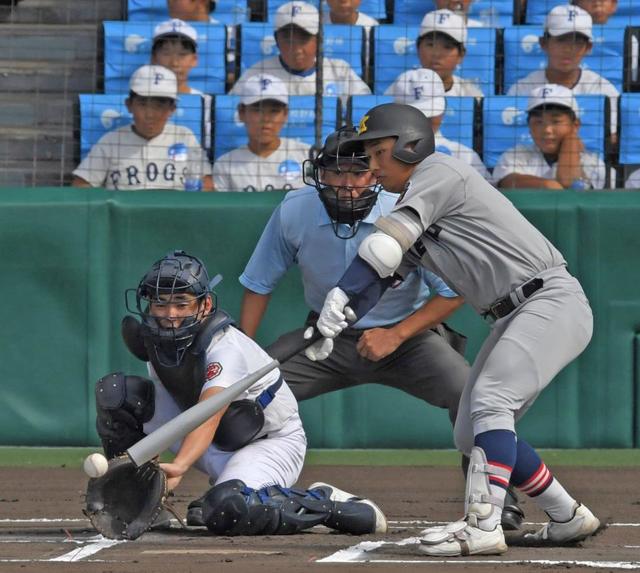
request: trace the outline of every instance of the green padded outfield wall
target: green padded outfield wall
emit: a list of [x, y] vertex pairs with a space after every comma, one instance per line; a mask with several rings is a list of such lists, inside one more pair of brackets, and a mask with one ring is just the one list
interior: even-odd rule
[[[94, 428], [93, 384], [101, 376], [116, 369], [143, 374], [143, 365], [127, 354], [119, 338], [119, 325], [124, 312], [124, 289], [134, 287], [147, 266], [172, 248], [182, 248], [205, 259], [211, 273], [222, 273], [225, 279], [218, 289], [220, 305], [237, 317], [242, 291], [237, 280], [269, 215], [282, 197], [281, 193], [235, 194], [189, 194], [169, 192], [116, 193], [89, 189], [0, 189], [2, 324], [0, 329], [2, 408], [0, 419], [0, 445], [89, 445], [98, 443]], [[521, 422], [518, 430], [537, 447], [636, 447], [640, 444], [639, 417], [640, 249], [640, 194], [627, 192], [518, 192], [509, 195], [519, 209], [566, 255], [571, 271], [581, 279], [595, 312], [595, 335], [587, 351], [557, 378]], [[389, 388], [372, 385], [320, 397], [300, 405], [312, 447], [343, 448], [385, 447], [452, 447], [451, 431], [445, 413]], [[268, 344], [280, 333], [301, 325], [306, 314], [297, 272], [292, 270], [275, 293], [259, 335], [260, 342]], [[472, 360], [488, 330], [483, 321], [465, 307], [450, 322], [469, 336], [468, 360]]]

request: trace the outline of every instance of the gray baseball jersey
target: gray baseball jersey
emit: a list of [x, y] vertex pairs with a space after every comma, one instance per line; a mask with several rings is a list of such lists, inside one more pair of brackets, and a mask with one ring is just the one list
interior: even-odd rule
[[[544, 270], [566, 264], [565, 260], [556, 248], [518, 212], [509, 200], [482, 177], [477, 171], [461, 160], [437, 152], [420, 162], [408, 182], [407, 189], [389, 215], [378, 220], [376, 226], [401, 240], [405, 244], [414, 245], [419, 238], [425, 250], [421, 256], [415, 246], [406, 253], [405, 262], [409, 265], [421, 264], [438, 275], [480, 313], [485, 312], [489, 306]], [[433, 224], [438, 225], [428, 231]]]
[[[406, 248], [405, 267], [420, 264], [439, 275], [482, 314], [495, 302], [509, 295], [515, 309], [495, 321], [490, 334], [477, 356], [460, 402], [454, 433], [456, 445], [462, 452], [469, 453], [478, 434], [496, 429], [515, 431], [515, 421], [520, 418], [559, 371], [581, 353], [591, 339], [593, 319], [587, 299], [578, 281], [567, 272], [565, 260], [557, 249], [516, 210], [506, 197], [483, 179], [479, 173], [460, 160], [435, 152], [419, 164], [410, 178], [405, 192], [389, 215], [378, 220], [375, 225], [394, 237]], [[518, 288], [535, 277], [542, 280], [542, 287], [527, 296]]]

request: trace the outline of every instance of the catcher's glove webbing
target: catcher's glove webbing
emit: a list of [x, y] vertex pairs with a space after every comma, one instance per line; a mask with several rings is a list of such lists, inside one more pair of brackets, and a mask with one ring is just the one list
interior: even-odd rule
[[102, 477], [90, 479], [87, 488], [85, 514], [99, 533], [108, 538], [134, 540], [149, 529], [162, 510], [168, 493], [166, 475], [159, 467], [158, 462], [149, 462], [138, 468], [126, 455], [110, 459], [108, 470]]

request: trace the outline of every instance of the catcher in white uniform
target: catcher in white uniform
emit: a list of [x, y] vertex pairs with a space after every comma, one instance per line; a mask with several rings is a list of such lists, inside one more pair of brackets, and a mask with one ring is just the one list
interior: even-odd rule
[[[187, 471], [193, 466], [207, 474], [213, 486], [199, 499], [190, 504], [187, 519], [189, 525], [204, 525], [215, 534], [228, 535], [289, 534], [320, 524], [348, 533], [358, 534], [386, 532], [386, 518], [375, 504], [323, 483], [315, 483], [307, 490], [291, 489], [301, 472], [306, 449], [306, 440], [295, 399], [278, 369], [273, 369], [238, 397], [171, 448], [175, 455], [173, 462], [161, 464], [171, 490], [176, 488]], [[122, 334], [128, 349], [138, 358], [146, 362], [150, 379], [118, 373], [111, 374], [98, 381], [96, 389], [97, 429], [108, 458], [119, 455], [143, 437], [190, 407], [220, 392], [242, 378], [271, 362], [271, 358], [252, 340], [235, 328], [229, 315], [218, 307], [204, 263], [183, 251], [173, 251], [152, 265], [136, 288], [127, 290], [127, 309], [141, 318], [141, 322], [129, 314], [122, 321]]]
[[130, 80], [130, 92], [126, 102], [127, 108], [133, 116], [133, 123], [107, 133], [94, 145], [87, 156], [74, 171], [72, 185], [78, 187], [100, 187], [117, 190], [156, 189], [168, 189], [183, 190], [190, 162], [199, 162], [203, 190], [212, 190], [211, 166], [193, 132], [187, 128], [170, 123], [169, 119], [176, 109], [177, 91], [177, 80], [175, 74], [164, 66], [146, 65], [136, 69]]
[[[258, 62], [245, 71], [231, 90], [231, 94], [244, 95], [246, 79], [263, 72], [278, 77], [286, 84], [290, 95], [317, 95], [316, 78], [316, 62], [319, 25], [319, 14], [314, 5], [296, 0], [282, 5], [277, 11], [275, 17], [275, 39], [279, 51], [279, 55]], [[370, 89], [345, 60], [324, 57], [322, 67], [324, 96], [341, 96], [345, 102], [348, 95], [371, 94]]]
[[[533, 448], [516, 434], [515, 425], [557, 373], [583, 351], [591, 338], [593, 323], [591, 309], [579, 282], [568, 273], [563, 255], [499, 192], [466, 163], [434, 151], [433, 131], [429, 119], [410, 105], [386, 104], [370, 109], [360, 123], [359, 136], [343, 144], [344, 154], [365, 148], [372, 171], [386, 190], [401, 194], [392, 212], [374, 223], [378, 229], [361, 243], [358, 254], [335, 288], [328, 293], [316, 326], [324, 336], [334, 337], [374, 306], [384, 291], [410, 269], [420, 265], [438, 274], [493, 326], [480, 350], [462, 394], [454, 431], [457, 448], [471, 456], [465, 498], [465, 515], [461, 520], [423, 532], [420, 551], [436, 556], [504, 553], [507, 549], [500, 520], [507, 487], [510, 482], [532, 498], [551, 518], [548, 524], [531, 536], [534, 540], [560, 544], [577, 542], [595, 533], [601, 523], [586, 506], [576, 501], [550, 472]], [[314, 350], [330, 349], [330, 342], [318, 341]]]
[[[238, 107], [239, 118], [245, 124], [249, 143], [220, 156], [214, 163], [213, 170], [214, 185], [218, 191], [248, 191], [291, 190], [303, 187], [302, 168], [304, 161], [309, 158], [311, 145], [292, 138], [281, 138], [280, 134], [288, 118], [289, 101], [287, 87], [283, 81], [277, 77], [266, 74], [259, 74], [249, 78], [245, 83], [244, 91]], [[217, 129], [224, 130], [224, 125], [218, 124]]]

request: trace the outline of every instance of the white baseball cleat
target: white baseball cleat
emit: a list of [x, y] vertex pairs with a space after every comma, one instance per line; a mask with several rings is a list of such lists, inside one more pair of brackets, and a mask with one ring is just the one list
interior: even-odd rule
[[431, 556], [452, 557], [474, 555], [497, 555], [507, 552], [507, 547], [502, 528], [499, 524], [493, 531], [486, 531], [470, 525], [464, 519], [440, 528], [430, 528], [420, 540], [419, 551]]
[[558, 522], [551, 520], [535, 533], [526, 534], [524, 539], [539, 542], [549, 542], [559, 544], [573, 543], [581, 541], [595, 533], [600, 526], [600, 522], [586, 506], [579, 504], [576, 508], [573, 516], [568, 522]]
[[386, 533], [388, 529], [388, 524], [385, 516], [381, 509], [372, 501], [365, 498], [361, 498], [327, 483], [319, 482], [315, 482], [307, 489], [311, 490], [316, 489], [322, 489], [328, 496], [331, 501], [340, 502], [359, 502], [370, 506], [374, 510], [375, 516], [375, 530], [373, 533], [379, 534]]

